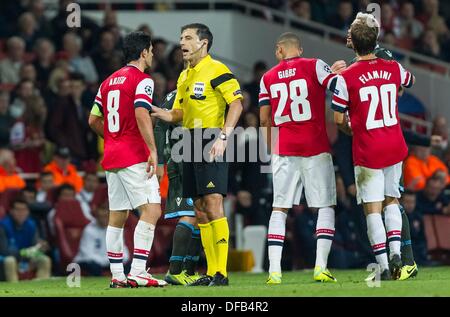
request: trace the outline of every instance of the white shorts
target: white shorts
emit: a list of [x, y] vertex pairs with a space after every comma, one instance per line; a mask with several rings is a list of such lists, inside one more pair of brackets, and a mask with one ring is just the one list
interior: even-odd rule
[[320, 208], [332, 206], [336, 205], [336, 189], [335, 174], [331, 155], [328, 153], [323, 153], [310, 157], [288, 156], [280, 156], [273, 153], [272, 158], [273, 186], [274, 199], [273, 200], [273, 207], [280, 208], [289, 208], [300, 203], [301, 196], [304, 186], [307, 203], [309, 207]]
[[357, 204], [375, 202], [383, 202], [386, 196], [398, 198], [401, 198], [400, 189], [400, 182], [402, 174], [402, 162], [401, 162], [383, 169], [375, 169], [359, 166], [355, 166], [355, 177], [357, 192]]
[[131, 210], [147, 203], [160, 203], [161, 201], [159, 185], [156, 175], [153, 175], [149, 180], [147, 175], [146, 168], [146, 163], [144, 162], [133, 165], [129, 167], [112, 171], [106, 171], [106, 178], [108, 186], [108, 190], [109, 206], [110, 210], [118, 211], [125, 210]]

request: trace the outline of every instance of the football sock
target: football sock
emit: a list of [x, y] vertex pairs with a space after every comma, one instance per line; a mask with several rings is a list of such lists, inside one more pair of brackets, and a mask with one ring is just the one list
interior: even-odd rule
[[217, 271], [217, 263], [214, 245], [213, 237], [213, 233], [211, 223], [207, 223], [205, 224], [198, 224], [200, 231], [200, 235], [202, 244], [205, 254], [207, 262], [207, 275], [214, 276]]
[[191, 236], [194, 229], [193, 225], [184, 221], [180, 221], [177, 225], [173, 237], [173, 241], [172, 252], [171, 256], [169, 260], [169, 270], [170, 274], [176, 275], [181, 273], [183, 264], [188, 248]]
[[269, 269], [269, 273], [277, 272], [281, 274], [281, 260], [286, 228], [286, 223], [287, 213], [280, 211], [272, 211], [272, 213], [269, 222], [268, 235], [267, 237], [268, 241], [268, 245]]
[[228, 218], [224, 217], [210, 222], [212, 230], [213, 236], [213, 241], [215, 250], [217, 265], [217, 272], [220, 272], [223, 276], [227, 277], [227, 263], [229, 247], [229, 228], [227, 220]]
[[395, 254], [400, 255], [401, 241], [402, 218], [400, 210], [398, 204], [393, 204], [385, 207], [384, 210], [384, 217], [385, 225], [387, 232], [387, 237], [389, 245], [389, 256], [391, 260], [393, 256]]
[[184, 264], [184, 268], [186, 271], [188, 275], [194, 275], [196, 270], [199, 259], [201, 248], [200, 230], [198, 229], [194, 229], [192, 233], [187, 253]]
[[136, 226], [134, 233], [134, 247], [133, 258], [131, 266], [130, 275], [136, 275], [140, 274], [146, 270], [146, 265], [147, 261], [153, 241], [154, 236], [155, 226], [152, 224], [140, 220]]
[[389, 269], [388, 260], [386, 250], [386, 233], [382, 218], [381, 213], [373, 213], [366, 216], [368, 235], [372, 248], [378, 264], [381, 266], [381, 270]]
[[402, 217], [401, 248], [401, 253], [402, 263], [408, 265], [413, 265], [415, 261], [414, 258], [412, 247], [410, 231], [410, 226], [408, 217], [403, 207], [400, 204], [399, 208], [400, 207]]
[[124, 273], [123, 258], [123, 228], [108, 226], [106, 232], [106, 243], [107, 253], [110, 264], [110, 268], [112, 275], [112, 279], [125, 280], [126, 278]]
[[330, 207], [326, 208], [320, 208], [318, 212], [318, 217], [316, 229], [317, 242], [316, 253], [316, 260], [315, 265], [323, 268], [327, 268], [327, 261], [330, 251], [335, 231], [335, 213], [333, 208]]

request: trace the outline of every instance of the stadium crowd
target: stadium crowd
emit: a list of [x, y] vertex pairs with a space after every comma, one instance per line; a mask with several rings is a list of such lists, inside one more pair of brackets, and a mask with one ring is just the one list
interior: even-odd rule
[[[43, 0], [1, 1], [0, 7], [0, 279], [15, 280], [34, 277], [44, 278], [54, 274], [63, 274], [67, 264], [74, 261], [81, 265], [85, 274], [102, 275], [108, 265], [104, 240], [107, 221], [106, 189], [99, 165], [102, 155], [102, 142], [88, 126], [88, 118], [99, 83], [122, 66], [121, 46], [123, 33], [114, 10], [106, 9], [101, 24], [82, 15], [82, 28], [73, 30], [66, 26], [66, 5], [72, 1], [59, 0], [59, 12], [51, 19], [47, 19]], [[433, 134], [442, 136], [444, 141], [437, 147], [413, 146], [404, 165], [405, 192], [402, 201], [411, 223], [412, 241], [418, 265], [435, 264], [437, 257], [427, 250], [426, 215], [450, 215], [450, 149], [448, 145], [448, 124], [445, 117], [428, 118], [422, 105], [417, 116], [423, 119], [433, 119]], [[382, 5], [382, 41], [450, 62], [450, 33], [445, 18], [439, 15], [439, 0], [418, 1], [384, 1]], [[374, 260], [366, 234], [364, 215], [355, 198], [356, 190], [352, 173], [341, 161], [349, 160], [343, 153], [351, 145], [330, 122], [329, 139], [333, 145], [338, 199], [336, 234], [330, 258], [330, 267], [345, 268], [363, 267]], [[260, 174], [261, 162], [242, 162], [231, 165], [228, 201], [232, 212], [244, 215], [245, 225], [267, 225], [270, 216], [272, 193], [270, 174]], [[313, 267], [315, 255], [315, 212], [302, 203], [289, 214], [286, 246], [283, 267], [288, 268]], [[277, 9], [286, 5], [301, 18], [327, 24], [346, 31], [356, 12], [370, 1], [299, 0], [289, 1], [256, 1]], [[176, 88], [176, 81], [183, 68], [182, 52], [178, 46], [170, 46], [168, 40], [153, 35], [153, 66], [150, 73], [155, 82], [154, 103], [160, 106], [166, 94]], [[260, 79], [269, 66], [264, 61], [253, 64], [253, 79], [242, 85], [245, 101], [240, 126], [259, 128], [258, 92]], [[160, 221], [162, 225], [155, 239], [152, 259], [165, 271], [169, 253], [170, 234], [174, 227], [167, 221]], [[138, 218], [131, 218], [126, 228], [131, 232]], [[161, 184], [163, 199], [167, 191], [167, 178]], [[132, 249], [132, 236], [125, 234], [128, 249]], [[405, 94], [404, 101], [421, 103], [410, 95]], [[151, 25], [142, 25], [139, 29], [152, 34]], [[243, 143], [260, 136], [249, 134]]]

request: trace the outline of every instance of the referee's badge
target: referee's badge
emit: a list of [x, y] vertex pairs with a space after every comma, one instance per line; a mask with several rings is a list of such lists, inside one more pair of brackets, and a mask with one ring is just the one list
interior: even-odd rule
[[195, 83], [194, 84], [194, 88], [193, 92], [195, 97], [198, 98], [203, 96], [204, 94], [205, 87], [205, 83], [201, 82], [197, 82]]

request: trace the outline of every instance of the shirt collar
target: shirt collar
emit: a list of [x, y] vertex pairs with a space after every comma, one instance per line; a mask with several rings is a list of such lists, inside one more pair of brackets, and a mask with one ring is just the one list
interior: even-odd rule
[[193, 67], [189, 67], [190, 69], [194, 69], [196, 72], [200, 71], [201, 68], [205, 65], [210, 62], [212, 58], [211, 57], [209, 54], [205, 56], [197, 65]]

